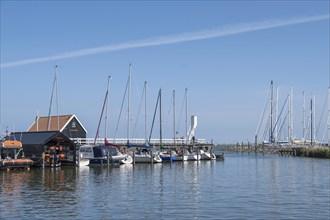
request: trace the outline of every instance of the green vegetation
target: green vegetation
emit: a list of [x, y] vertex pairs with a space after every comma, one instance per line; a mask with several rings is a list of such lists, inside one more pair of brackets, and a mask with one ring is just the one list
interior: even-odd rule
[[308, 148], [304, 149], [302, 154], [301, 156], [309, 157], [322, 158], [326, 158], [330, 159], [330, 149], [325, 147], [314, 147], [312, 148]]

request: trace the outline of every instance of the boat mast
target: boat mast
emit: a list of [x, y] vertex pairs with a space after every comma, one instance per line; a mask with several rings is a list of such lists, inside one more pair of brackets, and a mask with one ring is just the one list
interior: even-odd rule
[[55, 66], [56, 83], [56, 100], [57, 116], [57, 128], [58, 132], [60, 130], [59, 121], [59, 101], [58, 90], [58, 86], [57, 73], [57, 69], [58, 65]]
[[107, 93], [106, 104], [106, 108], [105, 123], [105, 138], [109, 137], [108, 136], [108, 119], [109, 121], [108, 115], [109, 99], [110, 83], [110, 82], [112, 78], [111, 76], [108, 76], [107, 88], [107, 92], [105, 93]]
[[145, 145], [147, 142], [147, 81], [145, 81], [144, 84], [144, 88], [145, 108], [144, 106], [145, 114], [145, 123], [144, 121], [145, 129]]
[[313, 143], [313, 99], [311, 99], [310, 102], [310, 106], [311, 120], [311, 128], [310, 126], [311, 133], [310, 135], [311, 141], [310, 143], [312, 147]]
[[328, 124], [327, 122], [328, 126], [328, 146], [330, 149], [330, 86], [329, 84], [328, 91]]
[[127, 119], [128, 117], [127, 126], [127, 143], [129, 143], [130, 139], [130, 97], [131, 81], [131, 64], [129, 64], [129, 71], [128, 86], [128, 111], [127, 109], [128, 113]]
[[278, 111], [279, 103], [278, 105], [279, 101], [279, 86], [277, 86], [276, 89], [276, 96], [275, 111], [275, 118], [274, 133], [274, 141], [277, 142], [278, 136], [278, 128], [277, 124], [279, 116], [278, 113], [279, 115]]
[[289, 102], [289, 114], [288, 131], [288, 140], [291, 145], [293, 138], [293, 87], [292, 85], [290, 89]]
[[151, 127], [150, 133], [149, 135], [148, 144], [150, 144], [152, 134], [153, 130], [153, 128], [154, 124], [157, 111], [158, 105], [159, 101], [160, 103], [161, 92], [161, 88], [158, 93], [157, 100], [155, 108], [152, 122]]
[[2, 107], [1, 109], [2, 103], [2, 91], [1, 87], [2, 89], [1, 83], [2, 85], [2, 75], [0, 70], [0, 141], [2, 137], [2, 110], [1, 112]]
[[271, 87], [270, 85], [271, 93], [270, 109], [270, 136], [269, 140], [271, 144], [272, 143], [274, 142], [273, 135], [273, 81], [271, 81]]
[[185, 118], [186, 134], [186, 146], [188, 143], [188, 103], [187, 99], [188, 101], [187, 94], [188, 90], [186, 87], [185, 92], [185, 114], [186, 118]]
[[175, 120], [175, 90], [173, 90], [173, 121], [174, 135], [174, 148], [176, 148], [176, 131], [175, 127], [176, 129]]
[[108, 95], [109, 91], [108, 86], [109, 88], [109, 80], [110, 82], [111, 76], [110, 79], [108, 77], [108, 84], [107, 89], [104, 100], [101, 113], [97, 129], [96, 135], [94, 141], [94, 146], [96, 143], [97, 139], [99, 135], [99, 130], [103, 115], [104, 110], [108, 100]]
[[328, 124], [327, 122], [328, 128], [328, 148], [330, 148], [330, 71], [329, 74], [329, 79], [328, 94]]
[[313, 119], [312, 117], [313, 123], [313, 139], [315, 143], [316, 141], [316, 132], [317, 134], [316, 127], [316, 119], [315, 115], [316, 111], [316, 97], [314, 93], [313, 98]]
[[161, 88], [159, 91], [159, 105], [160, 103], [159, 107], [159, 111], [160, 123], [160, 149], [162, 146], [162, 113], [161, 108], [162, 110], [161, 103]]
[[[47, 124], [46, 131], [49, 131], [50, 127], [51, 119], [51, 115], [52, 103], [54, 95], [55, 86], [57, 83], [57, 69], [58, 65], [55, 65], [55, 71], [53, 83], [51, 96], [49, 109], [48, 118]], [[58, 106], [57, 104], [57, 108], [58, 110]], [[58, 122], [59, 124], [59, 121]], [[59, 128], [59, 125], [58, 126]]]
[[305, 100], [306, 102], [305, 97], [305, 93], [303, 90], [303, 122], [302, 120], [303, 126], [303, 134], [302, 138], [303, 136], [303, 141], [305, 141], [306, 123], [306, 118], [305, 114], [306, 110], [306, 105]]

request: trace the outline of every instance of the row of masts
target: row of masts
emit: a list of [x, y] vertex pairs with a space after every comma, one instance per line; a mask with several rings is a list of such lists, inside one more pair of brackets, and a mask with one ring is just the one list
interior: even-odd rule
[[[322, 121], [323, 114], [325, 107], [324, 106], [320, 120], [319, 125], [316, 130], [316, 119], [315, 115], [316, 105], [315, 106], [316, 100], [315, 95], [312, 96], [309, 103], [309, 115], [306, 109], [306, 101], [305, 92], [303, 92], [303, 124], [302, 139], [300, 140], [295, 139], [294, 131], [293, 108], [293, 87], [291, 86], [289, 94], [288, 94], [280, 111], [279, 110], [279, 90], [277, 86], [276, 91], [276, 98], [274, 101], [274, 86], [272, 80], [270, 86], [270, 91], [267, 99], [270, 102], [268, 123], [270, 123], [264, 127], [268, 128], [268, 140], [265, 132], [263, 136], [260, 140], [269, 143], [273, 144], [278, 143], [284, 143], [288, 144], [299, 143], [314, 145], [316, 142], [316, 133], [318, 133]], [[262, 115], [259, 122], [255, 136], [255, 142], [258, 143], [258, 136], [260, 132], [263, 121], [265, 117], [267, 106], [267, 101], [264, 107]], [[327, 121], [328, 137], [328, 146], [330, 142], [330, 87], [329, 86], [328, 93], [328, 117]], [[280, 140], [280, 133], [283, 128], [285, 120], [287, 121], [288, 127], [287, 136], [287, 140]], [[284, 109], [287, 105], [287, 113], [283, 115]]]
[[[139, 115], [141, 107], [144, 96], [144, 136], [146, 146], [150, 142], [154, 127], [155, 119], [158, 109], [160, 127], [159, 128], [159, 145], [162, 146], [162, 105], [161, 94], [163, 90], [159, 89], [154, 113], [151, 127], [150, 132], [148, 138], [147, 129], [147, 81], [145, 81], [144, 84], [142, 95], [138, 112]], [[130, 98], [131, 94], [131, 64], [129, 64], [129, 69], [128, 78], [120, 111], [118, 119], [114, 136], [114, 142], [116, 142], [116, 137], [121, 116], [124, 106], [125, 98], [127, 102], [127, 144], [131, 143], [130, 142], [131, 136], [131, 118], [130, 114], [131, 106], [131, 102]], [[100, 117], [94, 143], [95, 144], [100, 135], [100, 127], [104, 112], [105, 110], [105, 138], [109, 137], [108, 132], [109, 117], [108, 114], [109, 103], [110, 83], [112, 77], [110, 76], [108, 77], [107, 90], [105, 96], [103, 105]], [[173, 104], [172, 102], [173, 110], [173, 132], [174, 148], [176, 145], [176, 138], [178, 133], [176, 129], [175, 100], [176, 92], [177, 91], [173, 90], [172, 94]], [[186, 145], [189, 141], [188, 121], [188, 97], [187, 95], [188, 89], [185, 89], [185, 97], [186, 133]]]

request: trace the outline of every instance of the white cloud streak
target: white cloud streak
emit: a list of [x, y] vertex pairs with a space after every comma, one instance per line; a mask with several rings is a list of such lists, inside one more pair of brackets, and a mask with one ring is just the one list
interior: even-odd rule
[[194, 32], [184, 33], [176, 35], [164, 36], [156, 37], [133, 41], [98, 47], [78, 50], [55, 55], [16, 61], [4, 63], [0, 64], [1, 68], [13, 67], [18, 66], [36, 63], [58, 60], [103, 53], [136, 48], [147, 47], [179, 43], [199, 40], [203, 40], [244, 33], [280, 27], [324, 20], [329, 20], [329, 14], [324, 14], [326, 15], [321, 15], [305, 17], [299, 17], [290, 19], [266, 20], [268, 21], [249, 23], [232, 25], [223, 27], [210, 29]]

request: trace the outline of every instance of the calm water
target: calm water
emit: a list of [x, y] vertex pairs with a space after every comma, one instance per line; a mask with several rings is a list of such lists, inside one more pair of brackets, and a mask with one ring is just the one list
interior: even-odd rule
[[0, 219], [53, 219], [57, 218], [66, 219], [330, 219], [330, 160], [323, 160], [307, 158], [298, 158], [280, 157], [276, 155], [247, 155], [225, 154], [225, 161], [207, 161], [148, 165], [150, 164], [123, 165], [118, 168], [102, 168], [88, 167], [81, 169], [70, 167], [65, 167], [53, 169], [32, 169], [28, 171], [0, 172]]

